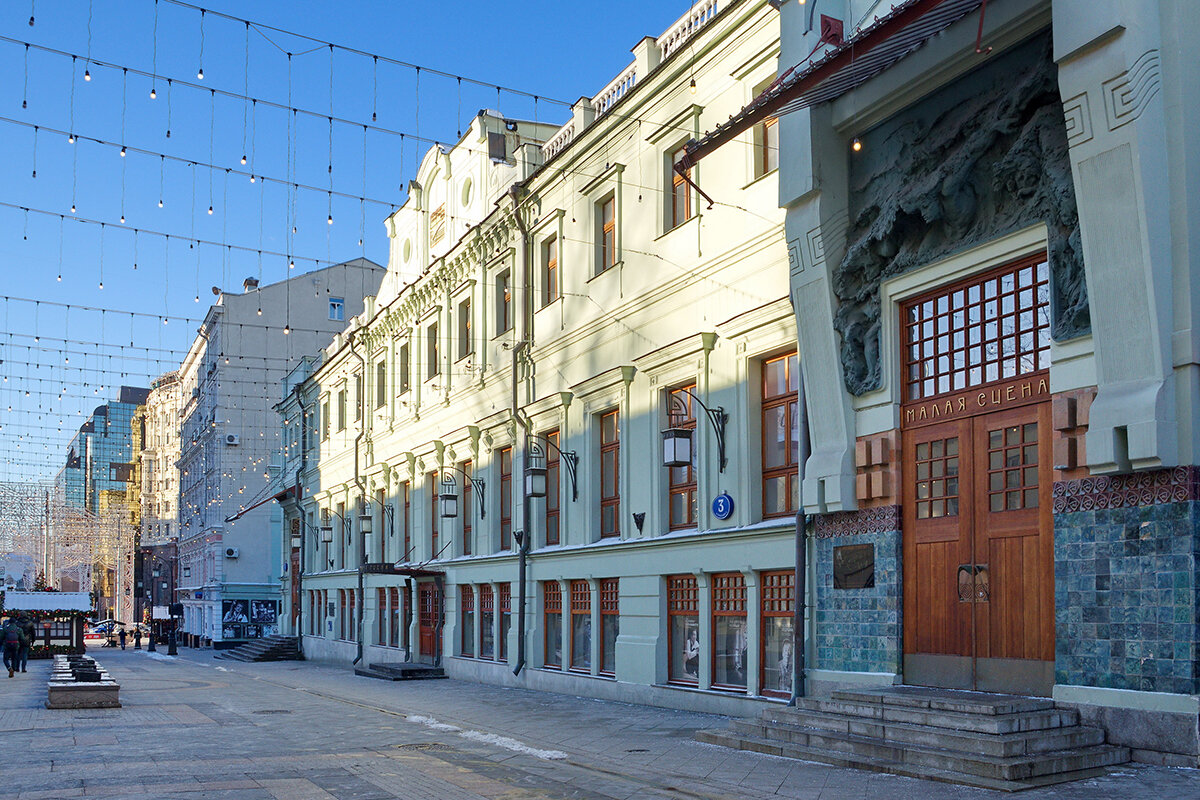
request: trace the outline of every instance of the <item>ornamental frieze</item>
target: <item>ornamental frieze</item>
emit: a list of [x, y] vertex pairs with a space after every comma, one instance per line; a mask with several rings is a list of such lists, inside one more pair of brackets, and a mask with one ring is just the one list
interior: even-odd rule
[[1055, 514], [1115, 508], [1127, 508], [1193, 501], [1200, 499], [1200, 466], [1181, 466], [1167, 469], [1140, 472], [1124, 475], [1094, 476], [1073, 480], [1055, 482], [1053, 489], [1053, 510]]

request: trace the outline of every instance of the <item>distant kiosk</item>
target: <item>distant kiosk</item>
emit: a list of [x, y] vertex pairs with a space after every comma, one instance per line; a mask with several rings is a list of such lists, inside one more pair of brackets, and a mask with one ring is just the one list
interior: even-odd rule
[[91, 612], [91, 599], [87, 592], [29, 591], [9, 591], [4, 592], [4, 617], [25, 611], [35, 619], [36, 633], [30, 655], [34, 658], [48, 658], [56, 652], [82, 653], [84, 649], [84, 620]]

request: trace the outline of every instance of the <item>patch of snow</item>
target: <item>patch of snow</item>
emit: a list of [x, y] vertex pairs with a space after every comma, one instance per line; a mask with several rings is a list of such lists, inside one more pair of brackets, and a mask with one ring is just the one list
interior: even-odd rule
[[141, 651], [137, 651], [152, 659], [163, 661], [173, 661], [178, 660], [178, 656], [172, 656], [161, 654], [157, 652]]
[[492, 745], [545, 760], [561, 760], [567, 758], [567, 754], [561, 751], [553, 750], [544, 750], [533, 747], [511, 738], [494, 734], [471, 730], [465, 730], [459, 727], [441, 722], [434, 718], [420, 715], [408, 715], [405, 719], [410, 722], [420, 724], [433, 730], [448, 732], [453, 732], [466, 739]]

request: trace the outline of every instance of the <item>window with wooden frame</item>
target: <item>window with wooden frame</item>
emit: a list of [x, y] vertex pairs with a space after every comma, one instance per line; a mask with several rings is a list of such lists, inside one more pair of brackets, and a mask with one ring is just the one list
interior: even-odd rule
[[345, 430], [347, 423], [347, 397], [348, 391], [343, 383], [343, 387], [337, 392], [337, 431], [341, 431]]
[[496, 331], [497, 335], [507, 332], [512, 328], [513, 323], [512, 306], [513, 302], [511, 273], [508, 269], [497, 274], [496, 283]]
[[381, 359], [376, 363], [375, 372], [376, 376], [375, 403], [375, 409], [383, 408], [386, 404], [387, 398], [387, 376], [386, 359]]
[[777, 697], [790, 697], [792, 688], [794, 635], [794, 570], [780, 570], [761, 573], [760, 579], [760, 691], [763, 695]]
[[615, 676], [616, 641], [619, 634], [619, 578], [607, 578], [599, 581], [599, 603], [601, 631], [601, 640], [599, 674], [607, 676]]
[[403, 552], [401, 556], [401, 561], [410, 561], [412, 557], [411, 526], [411, 484], [408, 480], [400, 483], [400, 492], [402, 508], [402, 515], [400, 524], [401, 528]]
[[713, 674], [713, 687], [746, 689], [746, 674], [748, 639], [747, 630], [746, 587], [744, 577], [741, 573], [722, 573], [711, 576], [712, 622], [714, 645], [712, 652]]
[[472, 325], [471, 316], [471, 301], [468, 296], [460, 302], [457, 310], [458, 332], [458, 343], [457, 356], [460, 360], [473, 353]]
[[762, 426], [762, 505], [764, 518], [794, 515], [799, 507], [799, 407], [798, 398], [799, 372], [797, 355], [793, 353], [763, 361], [761, 386], [762, 400], [761, 412]]
[[1050, 311], [1048, 261], [1043, 253], [986, 273], [970, 282], [905, 301], [901, 310], [901, 339], [904, 356], [904, 402], [967, 389], [1047, 369], [1050, 361]]
[[512, 447], [505, 447], [498, 450], [498, 458], [500, 474], [499, 486], [500, 498], [500, 551], [510, 550], [512, 546]]
[[434, 471], [427, 474], [427, 482], [429, 486], [429, 491], [428, 495], [430, 511], [430, 540], [431, 546], [429, 560], [437, 559], [439, 555], [440, 512], [439, 503], [439, 471]]
[[338, 601], [338, 613], [337, 636], [338, 640], [344, 640], [348, 637], [346, 636], [347, 620], [347, 592], [343, 589], [337, 589]]
[[557, 580], [543, 581], [544, 631], [544, 659], [543, 664], [546, 669], [562, 669], [562, 604], [561, 589]]
[[542, 244], [542, 281], [541, 306], [544, 307], [559, 299], [561, 295], [559, 264], [559, 244], [557, 236], [551, 236]]
[[761, 177], [777, 169], [779, 162], [779, 129], [777, 117], [770, 117], [759, 124], [756, 133], [756, 142], [757, 148], [754, 178]]
[[611, 194], [595, 205], [597, 257], [595, 274], [598, 275], [617, 264], [616, 243], [615, 195]]
[[683, 146], [670, 154], [669, 158], [668, 169], [671, 181], [671, 205], [668, 230], [690, 220], [693, 214], [692, 205], [692, 190], [688, 180], [691, 176], [692, 171], [689, 167], [682, 176], [674, 167], [687, 152]]
[[385, 588], [377, 588], [376, 595], [376, 643], [382, 646], [387, 645], [388, 621], [388, 590]]
[[427, 378], [432, 378], [440, 374], [440, 370], [441, 366], [440, 361], [439, 326], [436, 321], [431, 323], [426, 330], [426, 346], [427, 370]]
[[385, 531], [385, 525], [388, 521], [385, 502], [385, 490], [381, 489], [376, 492], [373, 506], [371, 513], [374, 533], [370, 538], [371, 545], [367, 553], [367, 561], [387, 561], [389, 545], [394, 537], [394, 532], [389, 529]]
[[355, 590], [347, 590], [349, 615], [349, 625], [348, 634], [345, 638], [349, 640], [355, 640], [357, 637], [357, 611], [356, 606], [357, 598], [357, 594]]
[[473, 485], [471, 481], [472, 469], [472, 462], [468, 460], [460, 463], [459, 467], [463, 471], [461, 512], [462, 520], [462, 555], [471, 555], [473, 540], [473, 508], [472, 504], [473, 494]]
[[570, 669], [575, 671], [590, 672], [591, 666], [591, 646], [592, 632], [591, 609], [591, 588], [588, 580], [572, 580], [570, 584]]
[[361, 373], [354, 376], [355, 396], [355, 421], [361, 421], [365, 403], [365, 386], [364, 377]]
[[[669, 526], [671, 530], [697, 528], [697, 484], [695, 468], [696, 448], [694, 444], [691, 453], [693, 462], [685, 466], [668, 468]], [[693, 431], [693, 442], [695, 442], [696, 419], [694, 399], [690, 393], [695, 391], [696, 383], [670, 390], [668, 400], [668, 420], [670, 428], [679, 428]]]
[[405, 615], [404, 611], [409, 599], [406, 591], [403, 596], [403, 605], [401, 601], [401, 593], [397, 587], [388, 588], [389, 595], [388, 622], [388, 647], [401, 647], [401, 631]]
[[347, 562], [346, 553], [351, 534], [350, 521], [346, 513], [346, 508], [344, 503], [338, 503], [336, 510], [339, 521], [340, 532], [337, 539], [338, 557], [336, 566], [340, 568], [345, 566]]
[[701, 648], [699, 636], [698, 587], [695, 575], [674, 575], [666, 577], [667, 593], [668, 637], [669, 656], [668, 661], [668, 680], [673, 683], [698, 685]]
[[545, 434], [545, 439], [550, 443], [546, 448], [546, 480], [545, 515], [545, 545], [556, 545], [560, 543], [560, 454], [558, 449], [559, 439], [559, 433], [556, 429]]
[[465, 657], [474, 657], [475, 652], [474, 599], [474, 593], [472, 585], [461, 585], [460, 589], [461, 619], [461, 655]]
[[601, 463], [600, 522], [600, 538], [619, 537], [620, 531], [619, 452], [620, 448], [619, 411], [615, 409], [600, 415], [600, 459]]
[[497, 588], [499, 597], [499, 628], [498, 661], [507, 662], [507, 645], [511, 622], [511, 584], [507, 582], [498, 584]]
[[481, 584], [479, 588], [480, 630], [480, 639], [479, 658], [491, 660], [495, 658], [494, 639], [494, 629], [493, 631], [495, 607], [493, 590], [490, 584]]
[[409, 342], [405, 341], [398, 349], [397, 358], [397, 379], [398, 385], [397, 394], [402, 395], [408, 393], [411, 387], [410, 374], [410, 347]]
[[322, 405], [320, 414], [321, 418], [320, 422], [322, 434], [322, 440], [328, 440], [330, 435], [331, 420], [330, 409], [330, 402], [327, 397]]

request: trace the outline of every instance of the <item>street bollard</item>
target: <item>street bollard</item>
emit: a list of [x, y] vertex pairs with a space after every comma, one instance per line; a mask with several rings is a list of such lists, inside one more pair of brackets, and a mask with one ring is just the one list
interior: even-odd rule
[[167, 654], [171, 656], [177, 655], [176, 631], [172, 629], [169, 634], [168, 643], [168, 649]]
[[148, 652], [156, 652], [156, 637], [155, 632], [151, 629], [149, 636]]

